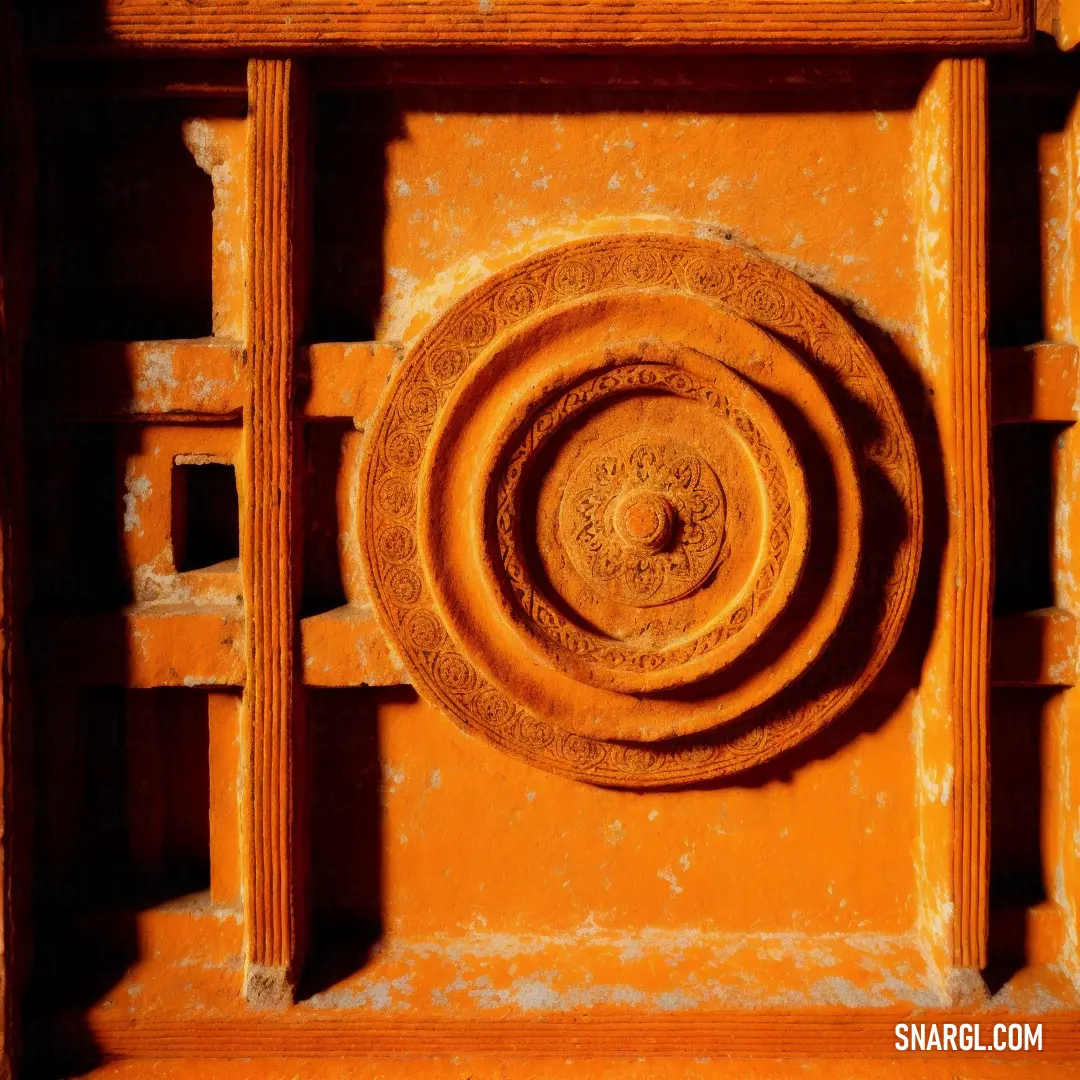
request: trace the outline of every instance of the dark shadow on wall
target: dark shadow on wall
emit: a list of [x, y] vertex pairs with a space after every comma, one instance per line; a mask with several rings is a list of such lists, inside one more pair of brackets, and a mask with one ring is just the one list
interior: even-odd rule
[[[1044, 269], [1039, 156], [1042, 136], [1062, 132], [1076, 93], [1055, 91], [1053, 80], [1048, 78], [1040, 87], [1025, 93], [1010, 85], [1008, 60], [991, 63], [990, 154], [988, 241], [990, 256], [988, 267], [990, 311], [989, 340], [995, 346], [1028, 345], [1045, 338], [1043, 306]], [[1072, 80], [1080, 73], [1073, 60]]]
[[1054, 602], [1052, 562], [1054, 514], [1054, 482], [1056, 446], [1062, 430], [1061, 424], [1017, 424], [997, 425], [993, 430], [993, 463], [995, 554], [995, 580], [994, 615], [1005, 616], [1052, 607]]
[[997, 687], [992, 690], [990, 708], [990, 754], [992, 777], [990, 808], [991, 851], [990, 870], [990, 928], [987, 970], [983, 973], [991, 993], [995, 993], [1030, 962], [1029, 910], [1048, 900], [1048, 884], [1043, 856], [1045, 762], [1044, 749], [1047, 733], [1047, 711], [1061, 691], [1055, 688], [1015, 688]]
[[[35, 874], [35, 962], [26, 1011], [31, 1025], [46, 1024], [50, 1033], [27, 1038], [28, 1061], [41, 1075], [70, 1075], [72, 1069], [88, 1069], [102, 1060], [94, 1041], [79, 1016], [102, 999], [144, 955], [136, 926], [137, 913], [179, 898], [204, 894], [210, 885], [209, 734], [206, 692], [186, 689], [132, 690], [117, 686], [76, 686], [54, 678], [36, 694], [37, 736]], [[57, 1039], [51, 1025], [60, 1022], [64, 1037]]]
[[374, 90], [362, 92], [326, 92], [316, 95], [313, 106], [315, 131], [313, 155], [312, 253], [310, 322], [306, 337], [312, 341], [372, 341], [384, 298], [383, 240], [386, 215], [386, 152], [391, 143], [404, 137], [401, 116], [392, 93]]
[[[133, 393], [120, 348], [106, 345], [72, 353], [71, 343], [204, 336], [211, 330], [212, 184], [184, 144], [181, 124], [188, 116], [235, 114], [235, 102], [161, 94], [145, 76], [153, 66], [116, 64], [104, 74], [101, 64], [79, 64], [83, 80], [59, 63], [48, 76], [38, 66], [35, 300], [24, 382], [30, 611], [27, 623], [33, 753], [33, 930], [33, 963], [26, 1006], [26, 1066], [38, 1075], [68, 1076], [104, 1060], [84, 1017], [146, 955], [136, 927], [140, 912], [176, 901], [210, 902], [210, 726], [207, 691], [187, 688], [129, 689], [132, 656], [122, 610], [133, 600], [132, 567], [125, 562], [125, 450], [143, 434], [140, 427], [72, 414], [63, 392], [106, 384], [120, 410]], [[192, 476], [181, 505], [156, 505], [153, 512], [186, 525], [178, 558], [192, 565], [235, 554], [235, 506], [219, 494], [236, 496], [231, 473], [217, 491], [198, 490], [207, 476]]]
[[86, 94], [71, 91], [43, 94], [39, 106], [36, 281], [33, 316], [34, 335], [40, 339], [125, 340], [201, 337], [212, 333], [211, 261], [213, 194], [210, 178], [198, 167], [179, 134], [183, 120], [207, 105], [180, 99]]
[[310, 903], [313, 922], [308, 962], [299, 989], [299, 999], [309, 999], [328, 990], [363, 968], [383, 935], [383, 781], [379, 742], [379, 705], [390, 701], [415, 702], [416, 692], [407, 687], [377, 689], [311, 690], [308, 694], [312, 770]]
[[341, 520], [339, 509], [338, 478], [343, 467], [345, 440], [356, 434], [351, 420], [335, 420], [306, 424], [302, 435], [304, 512], [300, 527], [303, 533], [302, 571], [303, 575], [301, 617], [331, 610], [347, 603], [342, 573], [341, 538], [352, 530], [352, 523]]

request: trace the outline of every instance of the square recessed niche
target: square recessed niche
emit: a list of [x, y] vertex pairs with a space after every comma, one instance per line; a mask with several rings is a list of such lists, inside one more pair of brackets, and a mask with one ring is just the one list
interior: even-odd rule
[[174, 463], [172, 486], [172, 536], [175, 564], [178, 572], [209, 569], [224, 570], [234, 569], [239, 556], [239, 508], [235, 468], [232, 464], [213, 461], [193, 461], [179, 457]]

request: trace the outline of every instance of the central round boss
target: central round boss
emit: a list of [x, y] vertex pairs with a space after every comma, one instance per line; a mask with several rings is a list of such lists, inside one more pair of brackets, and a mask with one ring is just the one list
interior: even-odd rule
[[664, 551], [671, 541], [675, 523], [675, 512], [671, 502], [666, 496], [655, 492], [638, 490], [627, 493], [620, 498], [614, 510], [614, 530], [626, 546], [645, 555], [657, 555]]
[[701, 584], [720, 558], [725, 532], [726, 502], [721, 484], [711, 467], [688, 444], [669, 435], [656, 432], [628, 434], [611, 439], [577, 466], [564, 491], [559, 514], [563, 542], [572, 564], [606, 597], [631, 607], [663, 605], [688, 594]]

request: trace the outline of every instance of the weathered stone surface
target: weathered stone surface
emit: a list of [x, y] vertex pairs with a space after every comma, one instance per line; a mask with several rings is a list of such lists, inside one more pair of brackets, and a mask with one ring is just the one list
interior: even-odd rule
[[[27, 5], [36, 55], [29, 88], [0, 71], [0, 137], [21, 171], [0, 187], [0, 387], [4, 387], [0, 508], [0, 1075], [211, 1076], [649, 1077], [945, 1076], [972, 1064], [898, 1051], [896, 1024], [1042, 1024], [1043, 1056], [982, 1054], [979, 1075], [1049, 1074], [1080, 1054], [1077, 659], [1077, 385], [1080, 121], [1074, 64], [1049, 46], [988, 63], [978, 48], [1023, 42], [1032, 22], [1071, 43], [1068, 3], [816, 0], [764, 10], [755, 0], [561, 4], [237, 0], [209, 6], [110, 0], [77, 27]], [[949, 49], [941, 55], [759, 55], [801, 47]], [[36, 164], [23, 148], [34, 111]]]

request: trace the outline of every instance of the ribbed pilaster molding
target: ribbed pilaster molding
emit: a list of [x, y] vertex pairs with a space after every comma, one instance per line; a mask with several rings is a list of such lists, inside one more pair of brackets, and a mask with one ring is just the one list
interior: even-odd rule
[[287, 1004], [297, 963], [298, 877], [296, 862], [297, 768], [297, 728], [295, 704], [294, 539], [294, 444], [292, 393], [296, 334], [294, 300], [297, 76], [292, 60], [252, 60], [248, 67], [249, 125], [248, 141], [249, 279], [247, 306], [247, 352], [251, 375], [244, 413], [246, 468], [245, 536], [243, 545], [248, 673], [245, 699], [248, 745], [248, 821], [245, 908], [247, 935], [247, 996], [253, 1003], [269, 1006]]
[[987, 314], [986, 221], [987, 214], [987, 80], [985, 59], [947, 60], [951, 82], [949, 137], [953, 266], [950, 289], [952, 354], [952, 510], [954, 517], [956, 564], [950, 695], [955, 744], [953, 893], [955, 907], [954, 966], [980, 969], [985, 966], [988, 927], [989, 830], [988, 817], [989, 774], [988, 751], [990, 630], [993, 582], [993, 526], [990, 479], [990, 437]]

